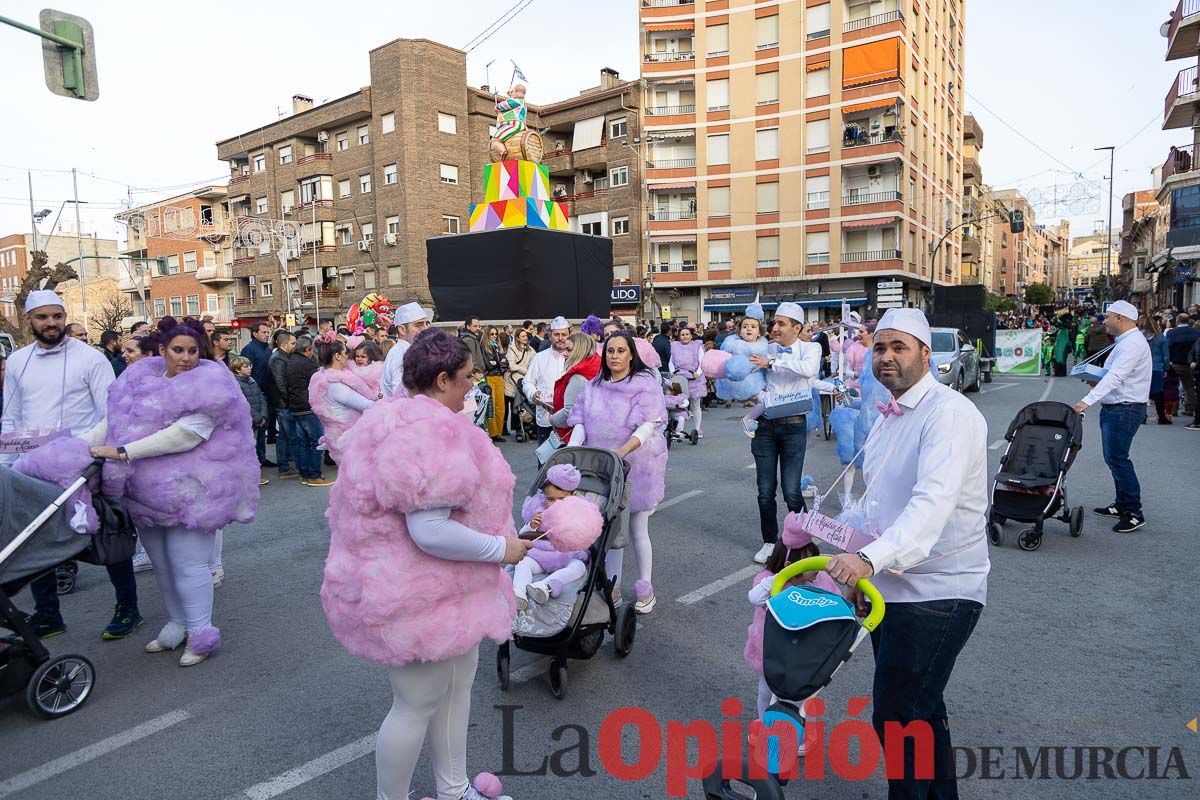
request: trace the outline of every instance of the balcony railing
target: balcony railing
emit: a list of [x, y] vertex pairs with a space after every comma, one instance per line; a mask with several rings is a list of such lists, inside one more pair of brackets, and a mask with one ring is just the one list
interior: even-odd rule
[[843, 32], [846, 33], [903, 19], [903, 15], [901, 11], [897, 10], [892, 12], [881, 14], [850, 22], [845, 23], [843, 27]]
[[898, 190], [890, 190], [881, 192], [850, 194], [842, 196], [842, 206], [853, 205], [858, 205], [902, 200], [902, 193]]
[[551, 158], [569, 155], [573, 152], [569, 146], [544, 153], [543, 160]]
[[903, 257], [900, 249], [892, 249], [890, 250], [850, 252], [842, 252], [841, 259], [841, 263], [852, 263], [883, 260], [899, 260]]
[[1173, 42], [1176, 33], [1180, 24], [1183, 19], [1200, 13], [1200, 0], [1181, 0], [1176, 10], [1172, 17], [1171, 22], [1166, 38], [1169, 43]]
[[830, 263], [830, 254], [827, 252], [822, 252], [818, 253], [808, 253], [806, 261], [808, 265], [821, 265]]
[[806, 209], [811, 210], [828, 209], [830, 201], [830, 193], [826, 191], [807, 193], [806, 202]]
[[670, 7], [694, 4], [694, 0], [642, 0], [642, 7]]
[[250, 180], [250, 174], [242, 174], [231, 177], [228, 183], [229, 188]]
[[854, 128], [848, 126], [844, 129], [842, 145], [844, 149], [879, 144], [886, 142], [903, 142], [903, 136], [899, 130], [884, 132], [870, 133], [860, 127]]
[[1172, 107], [1176, 101], [1197, 95], [1197, 80], [1200, 69], [1195, 65], [1180, 71], [1166, 98], [1164, 108], [1164, 117], [1169, 117]]
[[321, 153], [314, 153], [301, 158], [296, 161], [296, 165], [300, 166], [321, 161], [331, 162], [333, 157], [332, 153], [319, 152]]
[[589, 199], [597, 197], [606, 197], [608, 190], [607, 188], [602, 188], [578, 192], [573, 194], [555, 197], [553, 199], [558, 202], [572, 202]]
[[667, 63], [694, 60], [695, 56], [694, 51], [686, 51], [684, 52], [678, 52], [646, 53], [644, 61], [654, 63]]
[[657, 159], [650, 163], [650, 167], [656, 169], [683, 168], [696, 167], [696, 159], [694, 156], [690, 158], [664, 159]]
[[332, 200], [317, 199], [315, 200], [305, 201], [294, 207], [294, 210], [303, 210], [310, 209], [314, 206], [318, 208], [334, 208], [334, 201]]
[[195, 275], [197, 281], [230, 281], [234, 280], [232, 264], [220, 264], [222, 265], [205, 266], [198, 269]]
[[1167, 158], [1162, 167], [1161, 181], [1165, 182], [1173, 176], [1195, 171], [1195, 166], [1193, 144], [1180, 148], [1172, 147]]
[[695, 210], [667, 210], [663, 209], [650, 212], [649, 220], [656, 221], [694, 220], [698, 217]]
[[687, 105], [663, 106], [652, 106], [646, 108], [647, 114], [661, 116], [672, 115], [691, 114], [695, 113], [695, 104]]
[[653, 271], [658, 272], [693, 272], [697, 271], [697, 262], [693, 260], [676, 262], [661, 262], [653, 264]]

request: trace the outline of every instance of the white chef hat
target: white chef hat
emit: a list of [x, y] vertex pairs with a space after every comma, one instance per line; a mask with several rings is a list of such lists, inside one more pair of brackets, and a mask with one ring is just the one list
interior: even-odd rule
[[780, 304], [775, 311], [775, 317], [786, 317], [802, 324], [806, 318], [802, 309], [797, 303], [791, 302], [785, 302]]
[[568, 329], [571, 327], [567, 319], [561, 316], [556, 316], [550, 324], [550, 331], [557, 330]]
[[428, 316], [425, 310], [416, 302], [411, 302], [401, 306], [396, 309], [394, 320], [395, 324], [408, 324], [423, 320], [428, 320]]
[[33, 290], [27, 295], [24, 308], [27, 314], [37, 308], [49, 306], [56, 306], [61, 308], [65, 308], [63, 301], [54, 291], [48, 290]]
[[1137, 308], [1127, 301], [1121, 300], [1110, 303], [1106, 310], [1108, 313], [1114, 313], [1136, 322], [1139, 315]]
[[886, 311], [876, 327], [876, 333], [885, 329], [890, 329], [909, 334], [917, 339], [928, 347], [931, 347], [932, 336], [930, 326], [922, 310], [910, 308], [891, 308]]

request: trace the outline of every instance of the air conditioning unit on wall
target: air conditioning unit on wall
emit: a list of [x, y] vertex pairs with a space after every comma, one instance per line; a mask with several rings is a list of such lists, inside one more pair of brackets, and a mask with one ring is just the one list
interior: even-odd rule
[[363, 239], [358, 241], [357, 246], [359, 251], [365, 252], [370, 250], [371, 245], [371, 241], [368, 239]]
[[397, 243], [397, 234], [389, 232], [385, 234], [385, 241], [387, 245], [395, 246]]
[[327, 131], [320, 131], [317, 135], [316, 140], [322, 143], [327, 142], [329, 138], [329, 135]]

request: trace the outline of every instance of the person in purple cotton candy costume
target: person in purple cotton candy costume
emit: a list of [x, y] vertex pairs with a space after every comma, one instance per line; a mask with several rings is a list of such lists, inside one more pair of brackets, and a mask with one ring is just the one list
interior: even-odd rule
[[680, 328], [678, 340], [671, 344], [671, 363], [674, 373], [688, 380], [689, 411], [699, 438], [703, 438], [702, 421], [702, 401], [707, 393], [707, 384], [701, 368], [701, 361], [704, 351], [702, 342], [696, 338], [690, 328]]
[[191, 317], [180, 321], [168, 316], [160, 320], [156, 334], [160, 356], [144, 358], [129, 366], [109, 391], [107, 419], [82, 436], [91, 446], [91, 456], [108, 459], [102, 472], [105, 495], [123, 498], [155, 567], [155, 574], [170, 620], [145, 648], [150, 654], [172, 650], [187, 640], [180, 666], [202, 663], [220, 644], [220, 630], [212, 625], [213, 589], [210, 561], [216, 531], [233, 522], [249, 523], [255, 518], [259, 494], [259, 471], [248, 405], [232, 373], [222, 364], [207, 359], [208, 340], [201, 325]]
[[[525, 558], [515, 566], [513, 584], [517, 608], [524, 611], [532, 600], [540, 605], [550, 598], [560, 596], [564, 586], [585, 576], [588, 554], [587, 548], [573, 549], [586, 541], [564, 543], [556, 540], [556, 531], [552, 524], [556, 514], [551, 512], [560, 502], [574, 497], [581, 481], [581, 472], [571, 464], [559, 464], [550, 468], [541, 491], [535, 497], [542, 502], [523, 506], [523, 511], [533, 512], [520, 533], [524, 534], [539, 531], [546, 531], [548, 538], [533, 539], [533, 547]], [[592, 541], [601, 533], [603, 521], [596, 509], [593, 520], [580, 520], [584, 523], [594, 522], [595, 536], [591, 537]], [[579, 498], [572, 503], [590, 501]]]

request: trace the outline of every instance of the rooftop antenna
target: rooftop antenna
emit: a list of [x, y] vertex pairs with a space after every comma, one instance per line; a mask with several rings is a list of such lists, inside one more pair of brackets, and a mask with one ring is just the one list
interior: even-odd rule
[[492, 86], [490, 79], [490, 66], [494, 63], [495, 59], [491, 60], [485, 66], [485, 84], [489, 89], [493, 91], [494, 97], [496, 93]]

